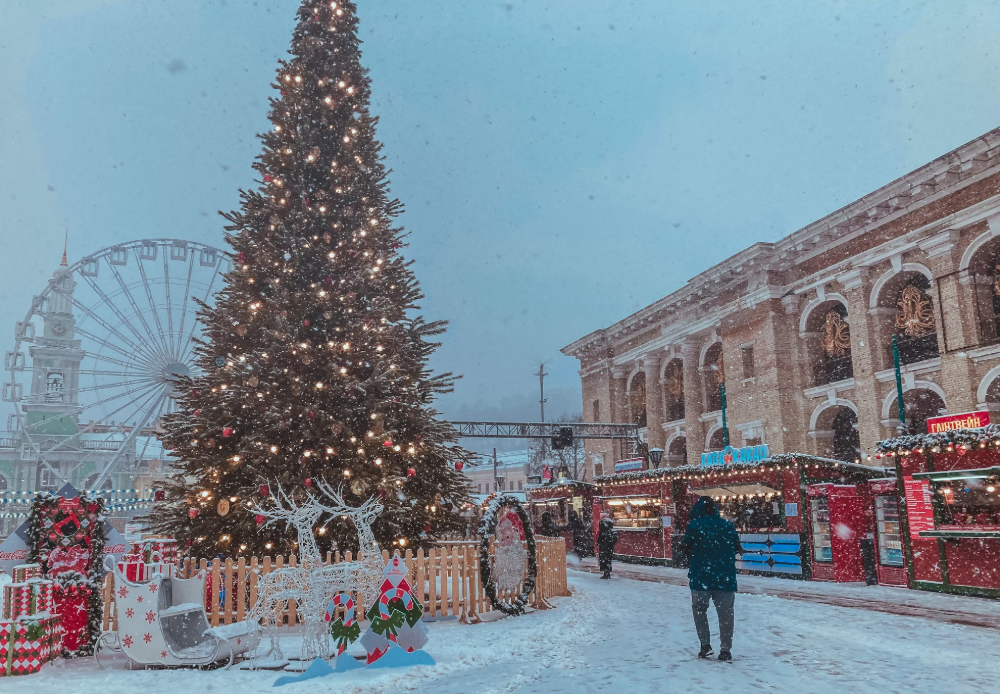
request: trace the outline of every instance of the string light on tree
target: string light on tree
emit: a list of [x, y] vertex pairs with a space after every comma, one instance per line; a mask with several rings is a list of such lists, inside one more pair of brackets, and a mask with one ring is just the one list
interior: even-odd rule
[[[275, 478], [306, 486], [308, 479], [341, 473], [358, 503], [376, 490], [394, 489], [374, 529], [378, 541], [399, 546], [434, 543], [434, 534], [425, 531], [433, 517], [434, 533], [450, 533], [464, 527], [456, 512], [468, 499], [462, 468], [473, 456], [455, 445], [456, 433], [435, 420], [430, 401], [453, 386], [451, 374], [433, 375], [426, 365], [446, 324], [426, 321], [415, 313], [422, 294], [402, 250], [401, 203], [388, 195], [388, 183], [370, 104], [371, 86], [360, 59], [355, 3], [305, 0], [299, 8], [289, 59], [278, 64], [278, 89], [268, 117], [271, 125], [262, 136], [263, 150], [253, 165], [261, 185], [241, 193], [241, 209], [226, 214], [228, 238], [236, 263], [212, 311], [204, 311], [205, 340], [195, 348], [202, 376], [178, 383], [178, 410], [164, 418], [164, 445], [176, 451], [178, 474], [167, 487], [169, 503], [158, 505], [152, 513], [152, 529], [194, 543], [200, 538], [228, 538], [224, 543], [252, 554], [291, 553], [295, 538], [279, 527], [261, 530], [248, 505], [266, 500], [270, 491], [260, 481]], [[345, 550], [357, 541], [352, 530], [339, 522], [316, 536]], [[208, 500], [236, 498], [227, 516], [197, 512]], [[365, 453], [377, 446], [378, 457]]]

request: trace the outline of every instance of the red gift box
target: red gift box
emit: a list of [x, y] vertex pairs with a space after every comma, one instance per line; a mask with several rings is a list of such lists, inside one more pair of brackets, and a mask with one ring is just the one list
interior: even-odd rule
[[178, 560], [178, 544], [176, 540], [172, 538], [148, 538], [138, 542], [131, 543], [130, 554], [142, 555], [144, 561], [148, 563], [158, 561], [170, 563], [176, 563]]
[[13, 583], [23, 583], [33, 578], [42, 578], [42, 569], [40, 564], [34, 563], [30, 564], [20, 565], [13, 567]]
[[134, 583], [142, 582], [148, 580], [147, 565], [141, 555], [131, 554], [126, 554], [121, 557], [117, 564], [119, 572], [124, 576], [127, 581]]
[[61, 648], [61, 619], [57, 614], [42, 618], [23, 617], [16, 620], [0, 620], [0, 677], [25, 675], [38, 672], [44, 664], [52, 661], [59, 655]]
[[3, 586], [3, 601], [0, 616], [4, 619], [16, 619], [23, 616], [33, 616], [39, 613], [55, 613], [55, 582], [36, 578], [23, 583], [11, 583]]

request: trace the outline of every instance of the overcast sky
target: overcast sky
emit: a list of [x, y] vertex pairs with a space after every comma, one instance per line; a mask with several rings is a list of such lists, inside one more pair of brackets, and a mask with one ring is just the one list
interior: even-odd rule
[[[466, 376], [440, 406], [450, 418], [538, 419], [536, 360], [550, 360], [548, 416], [581, 409], [576, 363], [558, 353], [560, 347], [669, 293], [696, 273], [757, 241], [777, 239], [1000, 124], [999, 4], [984, 2], [781, 3], [550, 0], [358, 0], [365, 65], [369, 67], [394, 194], [403, 201], [427, 317], [452, 321], [434, 365]], [[0, 342], [12, 343], [13, 329], [60, 259], [64, 226], [70, 229], [70, 260], [121, 241], [166, 236], [222, 245], [222, 220], [215, 212], [235, 207], [238, 187], [250, 185], [276, 62], [288, 48], [296, 0], [0, 0], [0, 232], [4, 256], [0, 282]]]

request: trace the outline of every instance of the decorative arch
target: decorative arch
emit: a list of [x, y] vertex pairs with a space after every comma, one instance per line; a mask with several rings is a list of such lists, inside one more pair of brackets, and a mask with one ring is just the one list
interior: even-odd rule
[[[930, 381], [915, 381], [913, 388], [907, 389], [904, 388], [904, 398], [906, 393], [915, 390], [920, 390], [922, 389], [931, 391], [937, 394], [946, 405], [947, 402], [944, 391], [939, 385]], [[891, 415], [891, 406], [896, 400], [897, 395], [895, 389], [893, 389], [883, 402], [882, 407], [882, 419], [888, 419]]]
[[721, 344], [721, 338], [716, 337], [716, 340], [708, 340], [703, 344], [699, 353], [699, 359], [698, 364], [699, 368], [704, 368], [706, 356], [709, 350], [716, 344]]
[[990, 229], [978, 236], [968, 247], [963, 254], [959, 266], [959, 271], [964, 271], [968, 269], [971, 264], [974, 257], [982, 247], [999, 236]]
[[641, 373], [645, 374], [644, 370], [637, 364], [635, 366], [626, 379], [626, 393], [631, 392], [632, 382], [634, 378], [637, 374]]
[[987, 372], [981, 381], [977, 389], [977, 403], [983, 403], [987, 402], [987, 397], [990, 387], [996, 379], [1000, 378], [1000, 364]]
[[803, 311], [800, 318], [799, 329], [799, 333], [807, 332], [807, 322], [813, 310], [824, 303], [834, 301], [839, 302], [846, 307], [848, 306], [847, 299], [839, 293], [827, 293], [823, 299], [819, 297], [809, 302]]
[[894, 269], [890, 269], [885, 273], [873, 284], [869, 300], [869, 308], [877, 308], [880, 295], [885, 285], [894, 277], [905, 272], [915, 272], [921, 274], [927, 278], [933, 286], [934, 278], [933, 273], [924, 265], [917, 263], [903, 263], [898, 272]]
[[828, 400], [824, 400], [820, 405], [815, 408], [810, 418], [809, 427], [809, 431], [815, 431], [820, 417], [825, 411], [836, 408], [845, 407], [853, 411], [856, 416], [858, 413], [858, 409], [854, 403], [845, 399], [837, 398], [832, 403]]
[[665, 451], [669, 451], [672, 444], [675, 440], [680, 439], [686, 439], [686, 432], [683, 430], [678, 431], [674, 430], [667, 437], [664, 446]]
[[713, 437], [716, 433], [721, 431], [722, 427], [721, 422], [717, 422], [707, 429], [705, 440], [705, 451], [712, 451], [712, 441]]

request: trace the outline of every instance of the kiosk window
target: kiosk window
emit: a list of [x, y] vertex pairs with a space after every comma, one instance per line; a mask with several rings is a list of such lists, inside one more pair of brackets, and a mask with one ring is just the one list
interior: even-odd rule
[[878, 534], [879, 562], [882, 566], [903, 567], [903, 554], [900, 531], [900, 520], [898, 499], [894, 496], [880, 495], [875, 497], [875, 505]]
[[973, 477], [945, 480], [934, 483], [936, 493], [941, 502], [941, 514], [939, 526], [1000, 526], [1000, 481], [991, 476], [986, 478], [980, 477]]
[[828, 498], [822, 495], [821, 497], [813, 497], [810, 501], [810, 508], [813, 542], [814, 560], [818, 562], [832, 562], [832, 552]]

